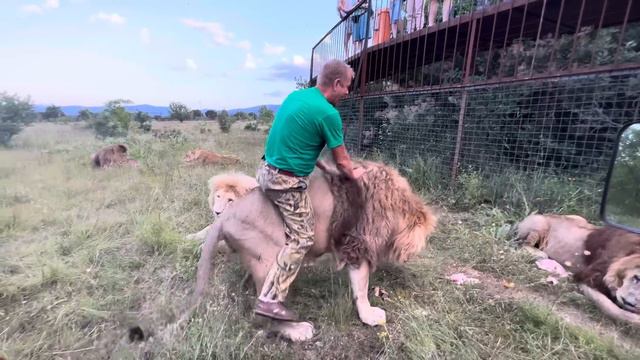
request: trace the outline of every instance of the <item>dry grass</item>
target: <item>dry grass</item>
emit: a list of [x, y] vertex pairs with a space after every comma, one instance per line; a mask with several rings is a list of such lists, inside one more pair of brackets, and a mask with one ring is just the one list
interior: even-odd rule
[[[184, 235], [200, 230], [210, 219], [206, 204], [206, 180], [216, 173], [232, 169], [253, 174], [261, 155], [264, 133], [243, 131], [237, 123], [229, 135], [220, 134], [216, 124], [210, 124], [212, 132], [200, 132], [198, 123], [162, 123], [164, 127], [180, 129], [182, 138], [162, 140], [137, 133], [124, 140], [143, 167], [93, 171], [88, 165], [89, 154], [103, 144], [79, 126], [38, 124], [16, 137], [14, 148], [0, 151], [0, 353], [11, 359], [65, 359], [140, 358], [139, 348], [128, 340], [129, 329], [138, 325], [152, 337], [180, 311], [193, 284], [195, 267], [199, 255], [197, 245], [184, 239]], [[443, 208], [442, 223], [424, 255], [404, 267], [383, 266], [370, 283], [389, 292], [388, 299], [373, 297], [373, 303], [388, 310], [389, 324], [383, 328], [370, 328], [360, 323], [351, 302], [346, 273], [333, 271], [329, 265], [304, 269], [291, 292], [290, 304], [316, 325], [316, 336], [308, 342], [295, 345], [274, 337], [258, 326], [251, 314], [254, 293], [250, 286], [239, 287], [243, 272], [236, 258], [217, 257], [208, 305], [195, 316], [185, 331], [167, 339], [152, 339], [155, 358], [342, 359], [384, 358], [537, 359], [638, 358], [638, 331], [612, 323], [597, 313], [567, 282], [553, 288], [541, 281], [546, 275], [533, 269], [532, 260], [507, 244], [504, 225], [515, 221], [512, 215], [493, 208], [477, 208], [461, 214]], [[180, 161], [185, 152], [196, 146], [238, 156], [244, 161], [236, 167], [218, 168], [184, 167]], [[454, 286], [444, 277], [460, 267], [486, 274], [481, 285]], [[577, 310], [592, 327], [566, 320], [556, 306]], [[514, 289], [491, 288], [489, 279], [514, 281]], [[529, 293], [551, 301], [537, 302]]]

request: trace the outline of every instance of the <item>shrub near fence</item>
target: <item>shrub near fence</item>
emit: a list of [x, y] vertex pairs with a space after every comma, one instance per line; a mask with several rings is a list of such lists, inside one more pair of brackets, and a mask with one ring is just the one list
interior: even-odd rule
[[[619, 127], [637, 118], [640, 99], [640, 73], [627, 73], [615, 75], [597, 75], [433, 91], [425, 90], [408, 93], [364, 97], [362, 123], [359, 118], [360, 99], [349, 99], [339, 106], [345, 121], [346, 142], [351, 150], [365, 157], [382, 157], [409, 171], [419, 171], [431, 179], [413, 179], [431, 189], [467, 188], [475, 194], [452, 199], [456, 203], [466, 205], [482, 202], [511, 207], [523, 212], [557, 210], [574, 211], [595, 217], [601, 189]], [[463, 115], [460, 135], [457, 129]], [[455, 173], [458, 183], [451, 182]], [[481, 183], [474, 186], [471, 179]], [[454, 164], [457, 145], [458, 157]], [[464, 99], [465, 108], [460, 111]]]

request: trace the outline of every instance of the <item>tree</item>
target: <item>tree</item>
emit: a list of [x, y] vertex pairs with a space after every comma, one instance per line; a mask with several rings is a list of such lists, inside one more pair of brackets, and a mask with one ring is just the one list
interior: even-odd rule
[[251, 120], [255, 121], [257, 120], [257, 116], [255, 112], [252, 112], [248, 113], [248, 118]]
[[194, 119], [202, 118], [203, 116], [202, 112], [200, 110], [196, 109], [191, 111], [191, 118]]
[[296, 77], [295, 79], [296, 85], [296, 89], [305, 89], [310, 87], [310, 83], [309, 80], [305, 80], [301, 77]]
[[234, 118], [236, 121], [244, 119], [248, 118], [246, 113], [242, 111], [239, 111], [234, 114]]
[[80, 121], [89, 121], [95, 117], [95, 113], [94, 115], [90, 110], [86, 109], [82, 109], [78, 114], [77, 119]]
[[259, 121], [265, 124], [270, 125], [274, 118], [274, 114], [272, 110], [269, 109], [264, 105], [260, 107], [258, 117]]
[[232, 120], [229, 116], [227, 111], [223, 109], [217, 117], [217, 120], [220, 128], [223, 133], [229, 133], [231, 128], [232, 122]]
[[169, 106], [170, 114], [170, 118], [173, 119], [179, 120], [181, 122], [190, 119], [190, 112], [189, 108], [185, 105], [181, 103], [177, 102], [172, 102]]
[[64, 112], [60, 109], [62, 108], [52, 105], [47, 107], [42, 115], [45, 120], [57, 119], [58, 118], [65, 116]]
[[218, 114], [217, 113], [215, 110], [207, 110], [205, 113], [206, 118], [211, 120], [215, 120]]
[[34, 121], [36, 116], [32, 106], [28, 97], [22, 99], [16, 95], [9, 95], [3, 92], [0, 92], [0, 145], [4, 146], [8, 145], [12, 137], [21, 131], [24, 127], [26, 125]]
[[139, 111], [134, 115], [134, 121], [139, 124], [138, 125], [141, 130], [145, 132], [149, 132], [151, 129], [152, 125], [151, 120], [152, 120], [151, 116], [146, 113]]
[[126, 136], [128, 133], [129, 126], [131, 119], [131, 114], [126, 111], [124, 104], [130, 104], [131, 100], [119, 99], [109, 101], [105, 105], [105, 109], [99, 117], [92, 121], [91, 126], [94, 130], [97, 136], [102, 138], [107, 137]]

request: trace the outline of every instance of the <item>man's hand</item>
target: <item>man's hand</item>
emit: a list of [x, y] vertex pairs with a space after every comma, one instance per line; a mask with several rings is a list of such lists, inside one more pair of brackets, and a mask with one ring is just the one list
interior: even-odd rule
[[332, 149], [332, 154], [336, 164], [337, 168], [341, 174], [352, 180], [356, 180], [365, 172], [364, 168], [358, 167], [354, 167], [349, 155], [346, 150], [344, 144]]

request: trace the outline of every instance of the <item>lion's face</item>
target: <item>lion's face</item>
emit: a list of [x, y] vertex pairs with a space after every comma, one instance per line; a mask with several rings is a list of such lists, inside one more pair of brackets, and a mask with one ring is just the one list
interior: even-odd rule
[[611, 264], [606, 275], [603, 279], [604, 283], [608, 286], [615, 298], [618, 305], [625, 310], [636, 313], [640, 313], [640, 254], [636, 254], [619, 259]]
[[625, 310], [640, 314], [640, 262], [637, 267], [628, 270], [624, 273], [624, 277], [621, 282], [622, 285], [617, 289], [615, 293], [618, 304], [621, 307]]
[[230, 205], [237, 199], [238, 195], [230, 189], [226, 188], [222, 188], [215, 191], [212, 197], [210, 197], [210, 208], [214, 215], [218, 216], [224, 212], [228, 207]]

